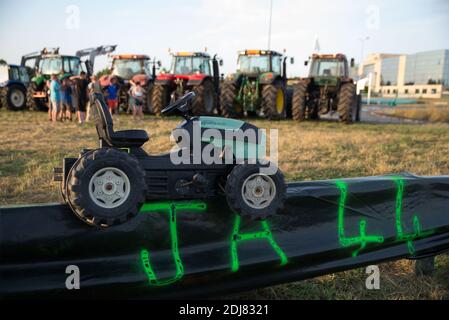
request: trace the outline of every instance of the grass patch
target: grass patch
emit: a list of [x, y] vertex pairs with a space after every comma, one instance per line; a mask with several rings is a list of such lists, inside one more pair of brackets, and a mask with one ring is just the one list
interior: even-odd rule
[[[410, 172], [421, 175], [440, 175], [449, 174], [449, 130], [446, 124], [421, 125], [357, 124], [347, 126], [332, 122], [308, 122], [299, 124], [290, 120], [275, 122], [251, 119], [252, 123], [262, 128], [275, 128], [279, 130], [279, 165], [289, 180], [311, 180], [378, 175], [391, 173]], [[48, 122], [46, 113], [34, 112], [9, 112], [2, 109], [0, 113], [0, 205], [50, 202], [59, 201], [58, 185], [52, 182], [52, 168], [61, 165], [64, 156], [76, 156], [82, 148], [95, 148], [98, 143], [94, 124], [81, 125], [70, 123], [52, 125]], [[443, 255], [437, 258], [437, 274], [433, 277], [415, 277], [412, 262], [404, 260], [382, 264], [381, 291], [367, 291], [364, 286], [366, 277], [363, 268], [299, 282], [267, 288], [233, 296], [230, 298], [286, 299], [449, 299], [449, 256]], [[146, 151], [154, 154], [169, 151], [173, 144], [169, 137], [171, 130], [180, 122], [180, 118], [163, 119], [146, 116], [144, 121], [136, 124], [127, 116], [120, 116], [114, 121], [117, 129], [141, 128], [148, 131], [151, 140], [145, 145]]]

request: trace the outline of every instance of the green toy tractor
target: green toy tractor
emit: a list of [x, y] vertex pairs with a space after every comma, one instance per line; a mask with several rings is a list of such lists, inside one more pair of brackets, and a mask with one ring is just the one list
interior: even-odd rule
[[[293, 119], [298, 121], [311, 120], [318, 120], [321, 115], [337, 112], [341, 122], [348, 123], [352, 122], [359, 114], [356, 93], [356, 87], [353, 80], [349, 76], [349, 68], [346, 56], [342, 54], [313, 54], [311, 58], [311, 64], [308, 78], [301, 78], [298, 84], [294, 84], [292, 106], [292, 115]], [[355, 62], [352, 58], [350, 64], [352, 68]], [[305, 64], [306, 66], [310, 63], [306, 60]]]
[[[246, 50], [239, 52], [237, 72], [228, 76], [222, 84], [220, 102], [221, 112], [224, 117], [240, 117], [244, 115], [256, 115], [274, 120], [285, 118], [287, 102], [286, 95], [286, 84], [287, 80], [286, 71], [286, 57], [282, 54], [274, 51], [264, 50]], [[293, 57], [290, 62], [293, 63]]]

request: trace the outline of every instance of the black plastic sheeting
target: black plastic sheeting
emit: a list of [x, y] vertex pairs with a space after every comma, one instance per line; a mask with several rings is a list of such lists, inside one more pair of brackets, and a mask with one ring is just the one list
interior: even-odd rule
[[[293, 183], [288, 185], [288, 196], [284, 210], [278, 215], [264, 222], [244, 221], [230, 211], [224, 198], [209, 201], [158, 202], [146, 204], [138, 216], [126, 224], [102, 230], [87, 226], [76, 218], [67, 206], [56, 205], [0, 208], [0, 293], [3, 298], [17, 297], [78, 296], [85, 298], [117, 297], [128, 298], [183, 298], [206, 297], [308, 278], [389, 260], [404, 258], [418, 258], [443, 252], [449, 249], [449, 177], [421, 177], [404, 175]], [[80, 270], [80, 290], [67, 290], [65, 284], [67, 276], [65, 268], [75, 264]]]

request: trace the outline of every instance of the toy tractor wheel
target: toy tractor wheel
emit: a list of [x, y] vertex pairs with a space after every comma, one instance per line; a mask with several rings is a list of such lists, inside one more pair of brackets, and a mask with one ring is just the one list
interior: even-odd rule
[[275, 84], [265, 85], [262, 90], [262, 109], [266, 117], [271, 120], [275, 120], [284, 119], [286, 116], [286, 91], [284, 85], [280, 82], [275, 82]]
[[237, 88], [235, 84], [230, 82], [224, 82], [221, 87], [220, 103], [221, 111], [222, 116], [228, 118], [235, 118], [243, 116], [243, 110], [236, 100], [237, 96]]
[[27, 97], [26, 90], [22, 87], [18, 85], [12, 85], [8, 88], [6, 96], [6, 105], [8, 109], [13, 111], [17, 111], [25, 109], [27, 100]]
[[339, 116], [340, 121], [348, 124], [352, 122], [353, 118], [352, 114], [353, 110], [353, 106], [356, 95], [356, 89], [354, 84], [350, 83], [346, 83], [341, 86], [337, 108]]
[[228, 177], [225, 189], [229, 207], [235, 212], [239, 214], [243, 217], [247, 217], [253, 220], [262, 220], [277, 213], [283, 206], [286, 195], [286, 186], [283, 174], [278, 168], [274, 174], [266, 174], [261, 171], [262, 166], [254, 164], [240, 164], [233, 168]]
[[217, 98], [214, 87], [211, 81], [206, 81], [202, 84], [194, 87], [193, 90], [196, 95], [192, 102], [192, 111], [194, 115], [208, 115], [212, 114], [217, 107]]
[[78, 217], [90, 225], [101, 227], [108, 227], [112, 225], [124, 223], [137, 215], [144, 201], [147, 188], [144, 178], [145, 173], [140, 167], [136, 159], [123, 151], [112, 149], [98, 149], [79, 158], [68, 174], [66, 185], [66, 199], [71, 208]]

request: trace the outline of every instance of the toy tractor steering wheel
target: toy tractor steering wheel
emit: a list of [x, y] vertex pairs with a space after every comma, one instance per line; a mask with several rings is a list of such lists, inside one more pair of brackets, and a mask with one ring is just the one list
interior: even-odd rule
[[170, 114], [176, 110], [180, 111], [183, 115], [185, 114], [187, 110], [186, 107], [189, 101], [195, 97], [197, 95], [193, 92], [189, 92], [176, 101], [164, 108], [161, 112], [164, 115]]

